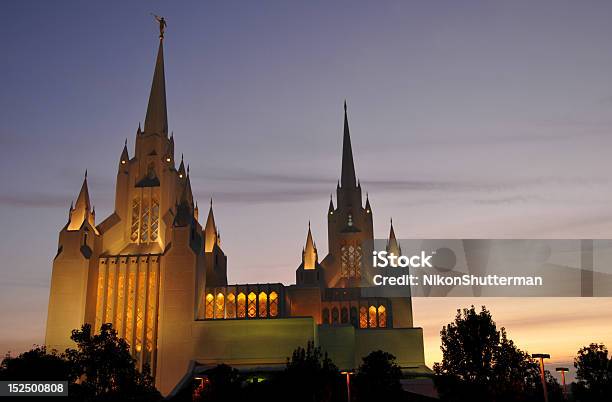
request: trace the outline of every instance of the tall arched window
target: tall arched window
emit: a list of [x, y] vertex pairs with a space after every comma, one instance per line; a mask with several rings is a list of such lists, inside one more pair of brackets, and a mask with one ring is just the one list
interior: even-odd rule
[[222, 319], [224, 318], [225, 302], [225, 298], [223, 294], [222, 293], [218, 293], [216, 297], [215, 310], [215, 318], [218, 319]]
[[266, 318], [267, 316], [267, 296], [265, 292], [261, 292], [258, 297], [259, 301], [259, 317], [262, 318]]
[[348, 311], [346, 307], [342, 307], [341, 312], [341, 323], [344, 324], [348, 323]]
[[257, 314], [256, 303], [256, 294], [252, 292], [248, 294], [248, 302], [247, 309], [248, 317], [251, 318], [255, 318]]
[[370, 328], [375, 328], [377, 325], [377, 310], [375, 306], [370, 306], [369, 308], [369, 312], [368, 317], [369, 315], [368, 323]]
[[359, 327], [362, 328], [366, 328], [368, 327], [368, 323], [367, 310], [365, 306], [361, 306], [359, 310]]
[[278, 315], [278, 294], [274, 291], [273, 290], [270, 294], [269, 299], [269, 313], [270, 317], [277, 317]]
[[208, 319], [212, 319], [214, 315], [214, 296], [211, 294], [207, 294], [205, 300], [205, 318]]
[[329, 324], [330, 322], [330, 317], [329, 310], [328, 308], [324, 308], [322, 312], [322, 322], [325, 324]]
[[234, 294], [230, 292], [227, 296], [226, 303], [226, 318], [236, 318], [236, 299]]
[[334, 307], [332, 310], [332, 324], [338, 324], [339, 322], [339, 312], [337, 307]]
[[381, 304], [378, 308], [378, 326], [382, 328], [385, 328], [387, 319], [386, 308], [382, 305]]
[[238, 318], [245, 318], [246, 316], [246, 297], [244, 293], [239, 293], [237, 299], [237, 314]]

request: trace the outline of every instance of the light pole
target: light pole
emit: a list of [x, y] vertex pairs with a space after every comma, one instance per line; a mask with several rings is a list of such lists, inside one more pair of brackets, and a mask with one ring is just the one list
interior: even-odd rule
[[565, 367], [558, 367], [557, 366], [556, 371], [561, 373], [563, 390], [564, 395], [567, 397], [567, 388], [565, 374], [567, 372], [569, 372], [569, 369]]
[[548, 396], [546, 383], [544, 365], [544, 359], [546, 358], [550, 358], [550, 354], [532, 354], [532, 358], [539, 358], [540, 366], [540, 371], [542, 386], [543, 386], [544, 400], [546, 402], [548, 402]]
[[342, 375], [346, 375], [347, 396], [347, 401], [349, 402], [351, 401], [350, 390], [350, 376], [354, 374], [354, 372], [350, 371], [342, 371], [341, 373]]

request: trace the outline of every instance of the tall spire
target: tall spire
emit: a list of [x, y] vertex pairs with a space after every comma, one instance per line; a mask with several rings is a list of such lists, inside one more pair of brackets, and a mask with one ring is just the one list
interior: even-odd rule
[[318, 264], [318, 259], [317, 250], [315, 245], [313, 239], [310, 226], [310, 221], [308, 227], [308, 231], [306, 243], [303, 253], [303, 266], [305, 270], [315, 269], [317, 262]]
[[343, 145], [342, 163], [341, 180], [341, 188], [352, 188], [356, 187], [356, 178], [352, 150], [349, 127], [347, 113], [347, 105], [345, 100], [344, 105], [344, 122]]
[[205, 243], [205, 252], [212, 252], [214, 246], [217, 241], [217, 230], [214, 218], [213, 210], [212, 197], [210, 203], [210, 207], [208, 216], [204, 231]]
[[160, 41], [154, 74], [151, 88], [147, 110], [144, 127], [145, 133], [150, 134], [155, 133], [167, 135], [168, 131], [165, 82], [163, 50], [163, 40]]

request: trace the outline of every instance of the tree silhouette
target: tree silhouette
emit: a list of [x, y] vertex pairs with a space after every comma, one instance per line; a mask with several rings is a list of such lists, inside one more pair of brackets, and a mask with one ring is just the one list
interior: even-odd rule
[[391, 401], [399, 399], [402, 391], [400, 380], [402, 374], [399, 366], [397, 365], [395, 355], [379, 350], [371, 353], [362, 359], [362, 363], [355, 377], [355, 400], [362, 401], [387, 400]]
[[[479, 313], [472, 305], [469, 309], [458, 310], [454, 321], [443, 327], [441, 331], [441, 348], [443, 355], [442, 362], [433, 364], [436, 375], [435, 382], [442, 399], [448, 401], [521, 401], [540, 400], [542, 393], [539, 376], [539, 368], [536, 362], [525, 352], [519, 349], [508, 337], [504, 328], [498, 329], [489, 311], [483, 306]], [[551, 401], [560, 396], [558, 382], [548, 375], [549, 395]]]
[[159, 397], [159, 393], [154, 389], [153, 380], [149, 374], [149, 368], [145, 366], [142, 373], [136, 369], [135, 361], [130, 352], [129, 344], [123, 339], [118, 337], [110, 322], [102, 325], [98, 334], [93, 334], [90, 325], [85, 323], [80, 330], [73, 330], [71, 338], [77, 345], [77, 349], [68, 349], [65, 354], [66, 358], [71, 364], [74, 377], [78, 378], [79, 391], [85, 396], [99, 399], [126, 400], [135, 400], [140, 399], [153, 400]]
[[577, 400], [584, 401], [599, 401], [604, 400], [612, 394], [612, 360], [608, 356], [608, 350], [604, 344], [599, 344], [593, 343], [588, 346], [581, 348], [578, 352], [577, 356], [574, 361], [574, 366], [576, 369], [576, 382], [574, 385], [573, 390]]

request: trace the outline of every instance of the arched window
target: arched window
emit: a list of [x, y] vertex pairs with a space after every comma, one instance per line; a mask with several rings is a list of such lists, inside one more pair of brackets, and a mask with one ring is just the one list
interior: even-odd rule
[[278, 315], [278, 294], [274, 291], [273, 290], [270, 294], [269, 299], [269, 313], [270, 317], [277, 317]]
[[328, 324], [330, 323], [329, 319], [330, 320], [329, 310], [328, 308], [324, 308], [322, 312], [322, 321], [324, 324]]
[[245, 318], [246, 316], [246, 297], [244, 293], [239, 293], [237, 299], [237, 314], [238, 318]]
[[358, 317], [357, 308], [354, 306], [353, 305], [350, 309], [350, 320], [352, 325], [356, 328], [358, 327]]
[[230, 292], [227, 296], [226, 303], [226, 318], [236, 318], [236, 299], [234, 294]]
[[365, 306], [361, 306], [359, 310], [359, 327], [362, 328], [366, 328], [368, 327], [368, 323], [367, 310]]
[[348, 323], [348, 311], [346, 307], [342, 307], [341, 312], [341, 323], [344, 324]]
[[375, 306], [370, 306], [369, 308], [369, 312], [368, 317], [369, 315], [368, 323], [370, 328], [375, 328], [377, 325], [377, 310]]
[[205, 318], [208, 319], [212, 319], [214, 315], [214, 296], [210, 293], [206, 295], [205, 304]]
[[255, 318], [257, 314], [256, 303], [256, 294], [252, 292], [248, 294], [248, 303], [247, 310], [249, 319], [250, 318]]
[[216, 297], [215, 316], [216, 319], [222, 319], [224, 318], [225, 308], [225, 298], [223, 294], [222, 293], [218, 293]]
[[337, 308], [335, 306], [332, 310], [332, 324], [338, 324], [339, 322], [339, 313]]
[[378, 308], [378, 326], [382, 328], [385, 328], [387, 319], [386, 308], [382, 305], [381, 304]]
[[259, 317], [262, 318], [266, 318], [267, 316], [267, 295], [265, 292], [261, 292], [258, 297], [259, 299]]

